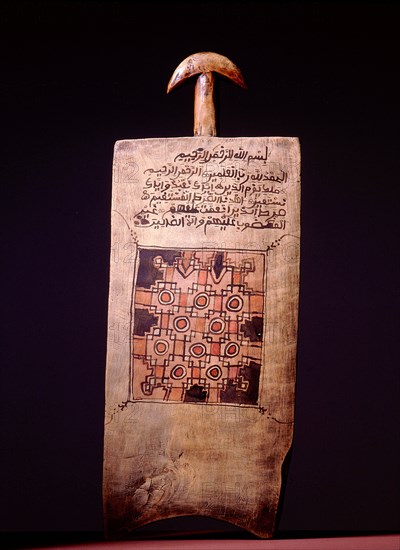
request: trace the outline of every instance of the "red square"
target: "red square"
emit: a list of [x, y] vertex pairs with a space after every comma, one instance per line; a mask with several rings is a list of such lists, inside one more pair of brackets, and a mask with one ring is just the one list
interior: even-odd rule
[[192, 370], [192, 377], [196, 379], [199, 379], [201, 375], [201, 369], [198, 367], [194, 367]]
[[198, 278], [198, 284], [201, 285], [206, 285], [207, 279], [207, 271], [205, 270], [200, 270]]
[[220, 354], [220, 349], [221, 347], [219, 343], [212, 343], [211, 348], [211, 355], [214, 355], [219, 356]]
[[166, 329], [168, 328], [169, 315], [163, 313], [161, 316], [162, 317], [161, 322], [161, 328]]

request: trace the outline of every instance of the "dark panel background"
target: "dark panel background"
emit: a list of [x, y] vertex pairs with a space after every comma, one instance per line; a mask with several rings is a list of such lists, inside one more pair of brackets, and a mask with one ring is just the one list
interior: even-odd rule
[[209, 49], [228, 56], [242, 69], [249, 86], [247, 93], [225, 81], [220, 82], [220, 136], [300, 136], [302, 151], [302, 249], [300, 322], [295, 437], [280, 525], [280, 530], [398, 530], [399, 447], [398, 412], [398, 239], [396, 232], [398, 209], [398, 127], [396, 123], [399, 11], [395, 3], [239, 3], [17, 2], [0, 2], [1, 78], [1, 154], [3, 300], [1, 415], [2, 467], [0, 529], [4, 531], [102, 530], [101, 492], [111, 186], [112, 147], [116, 139], [192, 135], [193, 82], [166, 96], [165, 87], [176, 65], [189, 54]]

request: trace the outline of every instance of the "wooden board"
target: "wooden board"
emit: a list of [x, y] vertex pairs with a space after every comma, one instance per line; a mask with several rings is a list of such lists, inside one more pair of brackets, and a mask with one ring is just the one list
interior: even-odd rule
[[190, 137], [182, 138], [127, 140], [116, 142], [113, 168], [112, 241], [110, 276], [103, 491], [106, 532], [109, 538], [123, 537], [136, 528], [156, 520], [185, 515], [201, 515], [225, 520], [267, 539], [272, 536], [282, 481], [281, 468], [292, 442], [296, 359], [300, 248], [300, 152], [297, 138], [240, 138]]

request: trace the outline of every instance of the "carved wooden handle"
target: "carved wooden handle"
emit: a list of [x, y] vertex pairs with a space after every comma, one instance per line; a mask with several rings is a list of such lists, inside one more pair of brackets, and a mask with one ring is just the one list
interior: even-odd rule
[[247, 88], [241, 72], [229, 59], [224, 56], [211, 52], [200, 52], [192, 55], [183, 60], [175, 70], [168, 84], [167, 94], [176, 86], [188, 78], [196, 74], [200, 74], [197, 80], [195, 88], [194, 115], [194, 136], [216, 136], [216, 123], [214, 99], [214, 72], [217, 72], [225, 76], [243, 88]]

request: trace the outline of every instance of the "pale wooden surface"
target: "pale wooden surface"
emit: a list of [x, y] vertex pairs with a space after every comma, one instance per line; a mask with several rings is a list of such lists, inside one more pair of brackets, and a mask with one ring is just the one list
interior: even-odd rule
[[[298, 140], [294, 138], [225, 138], [203, 137], [119, 141], [115, 147], [112, 208], [112, 237], [107, 364], [104, 472], [104, 509], [108, 537], [122, 537], [129, 531], [158, 519], [187, 515], [202, 515], [225, 520], [265, 538], [272, 536], [281, 486], [281, 467], [292, 443], [293, 427], [298, 305], [300, 233], [300, 157]], [[247, 366], [239, 372], [232, 389], [226, 392], [228, 371], [232, 377], [234, 360], [213, 356], [205, 338], [202, 376], [217, 374], [218, 382], [207, 380], [207, 399], [193, 402], [193, 388], [179, 396], [179, 377], [189, 364], [197, 365], [192, 340], [201, 344], [201, 334], [188, 332], [190, 357], [182, 356], [175, 380], [170, 366], [166, 367], [167, 379], [150, 377], [163, 367], [152, 367], [142, 353], [150, 354], [157, 366], [164, 356], [173, 364], [174, 357], [155, 353], [156, 346], [172, 346], [171, 338], [180, 338], [179, 333], [154, 326], [133, 337], [139, 319], [134, 307], [143, 308], [142, 297], [164, 281], [154, 280], [152, 288], [142, 288], [144, 254], [153, 254], [151, 270], [166, 277], [169, 269], [176, 275], [177, 271], [152, 253], [154, 249], [165, 252], [182, 251], [182, 269], [205, 264], [221, 279], [209, 287], [219, 297], [224, 278], [230, 276], [243, 283], [235, 289], [231, 310], [220, 314], [207, 312], [208, 318], [240, 319], [234, 310], [242, 299], [241, 307], [254, 297], [238, 296], [243, 289], [258, 289], [258, 306], [247, 306], [257, 310], [261, 341], [254, 334], [253, 318], [246, 313], [238, 333], [241, 340], [248, 326], [253, 329], [252, 338], [244, 337], [239, 352], [261, 357], [251, 362], [234, 348], [235, 334], [228, 333], [219, 353], [223, 354], [231, 344]], [[261, 365], [258, 394], [249, 396], [248, 372], [254, 373], [258, 360]], [[200, 288], [192, 281], [186, 299], [190, 301]], [[191, 324], [205, 313], [192, 309], [188, 316]], [[178, 294], [193, 275], [180, 279], [178, 273]], [[167, 304], [153, 311], [159, 323]], [[211, 372], [206, 369], [216, 363], [217, 369]], [[171, 319], [182, 313], [182, 307]], [[224, 394], [227, 401], [218, 402]], [[220, 383], [226, 390], [216, 389]]]

